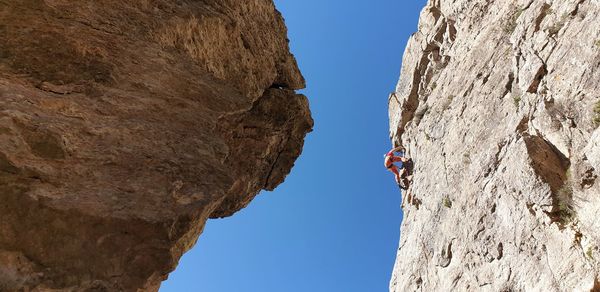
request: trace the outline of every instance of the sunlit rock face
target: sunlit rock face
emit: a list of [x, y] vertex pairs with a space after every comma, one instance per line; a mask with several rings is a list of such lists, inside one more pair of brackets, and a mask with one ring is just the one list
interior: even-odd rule
[[92, 1], [41, 0], [37, 1], [0, 1], [0, 291], [156, 291], [185, 251], [192, 247], [202, 230], [207, 218], [229, 216], [247, 205], [261, 189], [272, 190], [283, 181], [301, 152], [305, 135], [313, 126], [307, 99], [293, 91], [304, 87], [304, 80], [289, 49], [284, 21], [270, 0], [169, 1], [165, 0], [124, 1]]
[[414, 182], [405, 196], [404, 215], [397, 258], [390, 284], [390, 291], [585, 291], [599, 289], [600, 237], [600, 184], [597, 179], [600, 172], [600, 16], [600, 2], [589, 0], [541, 1], [431, 0], [422, 12], [418, 32], [411, 37], [404, 55], [400, 82], [389, 100], [390, 130], [393, 143], [405, 145], [415, 162]]

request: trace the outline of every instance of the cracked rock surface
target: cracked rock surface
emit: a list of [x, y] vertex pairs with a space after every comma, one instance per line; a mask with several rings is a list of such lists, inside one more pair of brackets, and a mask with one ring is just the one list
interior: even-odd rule
[[91, 1], [44, 0], [40, 1], [0, 1], [0, 291], [156, 291], [185, 251], [193, 246], [209, 217], [229, 216], [244, 207], [263, 189], [272, 190], [283, 181], [301, 152], [305, 135], [313, 126], [307, 99], [293, 91], [304, 87], [304, 80], [289, 49], [283, 19], [270, 0], [169, 1], [165, 0], [123, 1]]
[[597, 179], [600, 171], [600, 2], [596, 0], [522, 0], [504, 1], [430, 0], [421, 14], [418, 32], [411, 37], [404, 56], [400, 82], [389, 100], [390, 130], [393, 143], [404, 145], [415, 162], [414, 181], [406, 195], [400, 243], [389, 291], [587, 291], [600, 289], [600, 183]]

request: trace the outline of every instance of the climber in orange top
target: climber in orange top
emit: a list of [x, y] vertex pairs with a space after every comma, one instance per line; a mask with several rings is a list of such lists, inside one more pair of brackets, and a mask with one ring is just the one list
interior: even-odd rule
[[[384, 163], [385, 167], [395, 175], [395, 179], [398, 185], [403, 189], [408, 189], [408, 183], [411, 179], [410, 175], [407, 170], [408, 167], [411, 163], [411, 159], [405, 157], [405, 147], [399, 146], [389, 151], [384, 157]], [[393, 164], [396, 162], [401, 162], [402, 166], [399, 171], [399, 166]], [[394, 154], [397, 152], [401, 153], [398, 155]]]

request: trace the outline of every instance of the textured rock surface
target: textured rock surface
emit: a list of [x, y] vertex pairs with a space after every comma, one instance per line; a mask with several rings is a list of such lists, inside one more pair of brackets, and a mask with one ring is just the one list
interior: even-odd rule
[[284, 180], [301, 151], [305, 134], [313, 127], [306, 98], [293, 91], [304, 87], [304, 81], [289, 50], [283, 20], [270, 0], [236, 1], [232, 0], [178, 1], [156, 0], [132, 1], [93, 1], [40, 0], [36, 1], [0, 1], [0, 291], [45, 291], [49, 289], [85, 291], [118, 291], [157, 290], [161, 282], [175, 267], [180, 256], [195, 243], [208, 217], [228, 216], [247, 205], [261, 189], [271, 190]]
[[406, 195], [400, 245], [389, 291], [588, 291], [599, 288], [600, 238], [600, 184], [597, 179], [600, 172], [600, 3], [596, 0], [578, 0], [552, 1], [430, 0], [421, 15], [419, 31], [412, 36], [404, 55], [401, 77], [395, 93], [390, 96], [390, 116], [391, 136], [395, 143], [405, 145], [415, 162], [414, 183]]

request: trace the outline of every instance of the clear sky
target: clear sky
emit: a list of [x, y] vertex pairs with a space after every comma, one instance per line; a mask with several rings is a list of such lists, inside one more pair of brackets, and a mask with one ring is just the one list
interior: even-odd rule
[[248, 207], [229, 218], [209, 221], [195, 248], [183, 256], [178, 268], [162, 286], [161, 292], [199, 291], [204, 292], [366, 292], [387, 291], [399, 239], [399, 231], [402, 215], [400, 207], [401, 195], [392, 175], [383, 167], [383, 156], [389, 149], [387, 97], [394, 89], [399, 75], [402, 55], [409, 36], [416, 31], [419, 13], [426, 0], [276, 0], [276, 5], [286, 19], [293, 51], [309, 87], [301, 92], [309, 97], [316, 128], [307, 138], [303, 153], [285, 182], [273, 192], [262, 192]]

